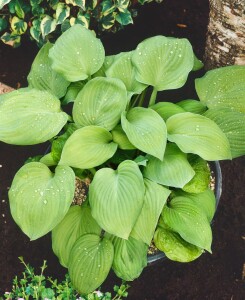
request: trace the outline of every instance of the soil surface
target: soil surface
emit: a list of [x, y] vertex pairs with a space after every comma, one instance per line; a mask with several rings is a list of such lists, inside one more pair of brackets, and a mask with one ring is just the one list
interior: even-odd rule
[[[128, 300], [173, 300], [178, 299], [245, 300], [245, 292], [244, 268], [245, 260], [245, 158], [222, 162], [223, 182], [223, 191], [218, 210], [214, 219], [212, 254], [204, 254], [197, 260], [191, 263], [183, 264], [165, 260], [146, 268], [138, 279], [131, 283]], [[52, 252], [50, 234], [38, 240], [30, 242], [14, 222], [10, 214], [7, 192], [15, 173], [29, 156], [45, 153], [46, 144], [24, 147], [7, 145], [0, 143], [0, 258], [0, 295], [11, 288], [12, 278], [16, 275], [20, 275], [22, 268], [18, 260], [18, 256], [23, 256], [26, 261], [36, 268], [40, 267], [45, 258], [48, 262], [47, 274], [62, 279], [66, 270], [60, 266], [57, 259]], [[150, 3], [141, 8], [133, 26], [128, 26], [122, 31], [116, 34], [107, 34], [103, 36], [103, 40], [107, 54], [114, 54], [118, 52], [132, 50], [144, 38], [159, 34], [168, 36], [185, 37], [190, 40], [198, 57], [201, 58], [204, 52], [206, 30], [208, 19], [208, 0], [164, 0], [162, 4]], [[36, 46], [25, 40], [21, 48], [13, 49], [8, 46], [0, 44], [0, 81], [15, 88], [26, 85], [26, 77], [30, 69], [31, 63], [38, 50]], [[190, 82], [186, 88], [177, 91], [162, 94], [163, 99], [184, 99], [196, 97], [193, 91], [193, 83]], [[119, 281], [112, 272], [103, 286], [103, 290], [112, 288], [113, 284]], [[201, 76], [197, 72], [191, 79], [196, 76]]]

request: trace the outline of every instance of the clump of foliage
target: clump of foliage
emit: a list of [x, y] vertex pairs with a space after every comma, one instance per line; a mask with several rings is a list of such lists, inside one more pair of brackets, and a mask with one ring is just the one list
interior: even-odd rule
[[[51, 152], [41, 157], [35, 158], [23, 166], [14, 177], [9, 193], [9, 198], [12, 216], [24, 233], [34, 240], [52, 231], [52, 246], [62, 265], [67, 267], [73, 285], [81, 294], [87, 294], [102, 284], [112, 267], [118, 277], [129, 282], [138, 277], [147, 263], [147, 250], [153, 239], [156, 247], [170, 259], [181, 262], [188, 262], [197, 258], [205, 251], [211, 252], [212, 234], [210, 224], [215, 211], [215, 195], [209, 188], [210, 172], [206, 162], [234, 158], [245, 154], [245, 67], [237, 66], [221, 68], [209, 72], [202, 78], [196, 79], [196, 90], [200, 100], [186, 99], [177, 103], [156, 101], [158, 92], [183, 87], [190, 72], [201, 67], [188, 40], [158, 36], [147, 39], [139, 44], [135, 50], [106, 57], [102, 43], [92, 32], [79, 25], [73, 25], [54, 44], [48, 43], [40, 51], [34, 61], [28, 79], [29, 86], [0, 97], [0, 140], [9, 144], [24, 145], [36, 144], [51, 140]], [[78, 182], [83, 180], [90, 183], [87, 200], [81, 205], [71, 206]], [[62, 110], [69, 102], [72, 107], [72, 116]]]
[[53, 41], [63, 32], [75, 24], [80, 24], [85, 27], [96, 30], [96, 32], [107, 31], [115, 32], [127, 25], [133, 23], [133, 18], [138, 13], [134, 7], [137, 2], [142, 5], [152, 0], [143, 0], [130, 2], [129, 0], [85, 0], [33, 0], [29, 1], [23, 0], [0, 0], [0, 33], [2, 32], [1, 40], [5, 43], [17, 47], [21, 44], [21, 35], [28, 34], [40, 47], [49, 40]]
[[79, 295], [73, 287], [68, 274], [65, 276], [65, 280], [59, 283], [58, 280], [44, 275], [44, 272], [47, 267], [47, 263], [45, 260], [43, 263], [40, 274], [36, 274], [34, 268], [24, 262], [23, 257], [19, 257], [20, 261], [25, 267], [22, 278], [15, 277], [13, 281], [12, 290], [11, 292], [5, 292], [4, 296], [0, 298], [1, 300], [5, 299], [9, 300], [14, 299], [24, 300], [33, 299], [56, 300], [70, 299], [71, 300], [119, 300], [125, 298], [127, 298], [128, 294], [129, 285], [124, 282], [119, 286], [115, 285], [114, 288], [114, 296], [109, 292], [103, 293], [100, 289], [98, 290], [83, 296]]

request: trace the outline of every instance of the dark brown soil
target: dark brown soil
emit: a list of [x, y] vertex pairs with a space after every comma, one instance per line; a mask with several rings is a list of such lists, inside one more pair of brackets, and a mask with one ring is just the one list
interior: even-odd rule
[[[245, 157], [222, 163], [223, 181], [223, 192], [218, 210], [214, 219], [212, 255], [206, 254], [192, 263], [182, 264], [166, 260], [145, 269], [139, 279], [135, 280], [131, 285], [129, 300], [171, 300], [180, 299], [241, 300], [245, 300], [245, 281], [242, 275], [245, 261]], [[66, 271], [59, 264], [51, 249], [50, 234], [36, 241], [30, 242], [15, 224], [10, 215], [7, 192], [15, 173], [21, 166], [27, 157], [37, 154], [42, 154], [46, 148], [45, 144], [36, 146], [22, 147], [12, 146], [0, 143], [0, 242], [0, 294], [11, 288], [11, 280], [23, 270], [18, 260], [18, 256], [23, 256], [27, 262], [37, 268], [42, 264], [43, 259], [47, 259], [49, 267], [47, 273], [55, 277], [62, 278]], [[141, 8], [135, 24], [116, 34], [105, 35], [103, 39], [107, 54], [112, 54], [117, 52], [131, 50], [144, 38], [159, 34], [170, 36], [187, 37], [191, 42], [197, 55], [201, 58], [204, 52], [205, 35], [208, 19], [208, 0], [198, 0], [194, 1], [182, 0], [165, 0], [162, 4], [151, 3]], [[36, 46], [25, 41], [20, 49], [13, 49], [4, 45], [0, 45], [0, 81], [10, 85], [15, 88], [26, 84], [26, 77], [37, 50]], [[169, 99], [195, 97], [195, 93], [191, 92], [192, 83], [187, 88], [162, 96]], [[115, 282], [120, 282], [111, 273], [104, 285], [104, 289], [111, 288]], [[186, 28], [177, 27], [177, 24], [186, 24]]]

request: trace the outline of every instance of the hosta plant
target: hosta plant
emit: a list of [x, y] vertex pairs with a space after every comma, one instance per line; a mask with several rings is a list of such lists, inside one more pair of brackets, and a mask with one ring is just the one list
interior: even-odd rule
[[40, 46], [41, 46], [49, 40], [53, 41], [63, 32], [75, 24], [80, 24], [87, 28], [93, 29], [99, 32], [104, 31], [108, 31], [115, 32], [127, 25], [133, 23], [133, 17], [137, 15], [136, 4], [141, 5], [152, 0], [138, 0], [130, 2], [129, 0], [101, 0], [103, 1], [95, 0], [33, 0], [29, 1], [23, 0], [0, 0], [0, 35], [3, 42], [17, 48], [20, 44], [22, 35], [27, 35]]
[[[98, 287], [106, 278], [111, 268], [122, 280], [131, 281], [138, 277], [147, 263], [148, 246], [154, 241], [156, 247], [170, 259], [181, 262], [188, 262], [197, 258], [205, 251], [211, 252], [212, 234], [210, 225], [215, 209], [215, 196], [210, 187], [210, 172], [207, 162], [234, 158], [245, 154], [245, 67], [235, 66], [210, 71], [203, 77], [195, 80], [196, 90], [199, 100], [184, 99], [178, 103], [162, 102], [157, 92], [183, 87], [190, 72], [202, 66], [195, 56], [188, 40], [158, 36], [147, 39], [139, 44], [135, 50], [106, 57], [102, 43], [88, 30], [79, 25], [75, 25], [64, 33], [54, 44], [48, 43], [40, 51], [34, 61], [28, 79], [29, 86], [0, 97], [0, 140], [9, 144], [30, 145], [51, 141], [51, 146], [47, 154], [30, 159], [15, 175], [9, 193], [9, 198], [12, 216], [23, 232], [34, 240], [52, 231], [52, 246], [62, 265], [67, 268], [73, 285], [81, 293], [89, 293]], [[87, 198], [80, 196], [88, 186]]]

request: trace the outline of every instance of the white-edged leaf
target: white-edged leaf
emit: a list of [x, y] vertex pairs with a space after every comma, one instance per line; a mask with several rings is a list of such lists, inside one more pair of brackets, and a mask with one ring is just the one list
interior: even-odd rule
[[71, 250], [74, 244], [78, 238], [85, 234], [95, 234], [100, 235], [101, 229], [97, 223], [93, 218], [91, 214], [91, 208], [87, 205], [80, 206], [72, 206], [64, 218], [52, 231], [52, 248], [54, 252], [58, 257], [61, 264], [65, 267], [67, 267]]
[[229, 141], [231, 150], [232, 158], [235, 158], [240, 156], [245, 155], [245, 114], [239, 112], [233, 111], [228, 108], [215, 108], [207, 110], [204, 115], [215, 122], [224, 133]]
[[127, 92], [125, 87], [121, 80], [113, 78], [96, 77], [88, 82], [77, 96], [74, 103], [73, 112], [73, 116], [75, 123], [82, 126], [95, 125], [100, 126], [110, 131], [118, 124], [120, 120], [121, 114], [125, 109], [127, 104]]
[[172, 199], [169, 204], [165, 206], [162, 213], [162, 217], [164, 221], [171, 229], [179, 234], [183, 239], [192, 244], [196, 246], [211, 252], [212, 233], [209, 222], [207, 218], [205, 213], [201, 210], [199, 206], [195, 204], [192, 200], [186, 197], [179, 196]]
[[68, 120], [68, 115], [60, 110], [60, 101], [55, 96], [45, 91], [41, 91], [34, 89], [21, 89], [10, 93], [9, 93], [0, 98], [0, 140], [6, 143], [20, 145], [27, 145], [38, 144], [46, 141], [57, 135]]
[[55, 31], [57, 24], [56, 20], [51, 17], [47, 15], [42, 19], [40, 26], [41, 31], [43, 39], [50, 33], [54, 31]]
[[117, 145], [112, 140], [112, 136], [109, 131], [101, 127], [97, 126], [86, 126], [75, 131], [67, 140], [63, 148], [59, 164], [62, 165], [68, 165], [76, 168], [85, 169], [92, 168], [100, 165], [106, 161], [113, 156], [117, 149]]
[[142, 241], [146, 244], [150, 245], [157, 225], [157, 223], [167, 199], [171, 192], [171, 191], [164, 187], [152, 181], [146, 179], [144, 180], [145, 186], [145, 192], [144, 201], [143, 205], [142, 210], [132, 231], [130, 235], [134, 238]]
[[57, 5], [56, 10], [56, 15], [57, 25], [60, 24], [62, 24], [66, 18], [68, 18], [70, 14], [70, 7], [68, 6], [63, 3], [59, 2]]
[[192, 168], [187, 159], [186, 155], [174, 144], [169, 144], [168, 142], [164, 156], [163, 161], [153, 157], [149, 157], [149, 159], [146, 167], [144, 170], [143, 176], [157, 183], [162, 184], [168, 186], [181, 188], [192, 179], [195, 174], [195, 172]]
[[100, 286], [106, 278], [109, 272], [112, 265], [114, 255], [114, 251], [112, 243], [105, 236], [102, 240], [98, 235], [92, 234], [86, 234], [79, 238], [75, 243], [72, 248], [68, 264], [68, 269], [72, 284], [77, 291], [81, 294], [87, 294], [92, 292]]
[[128, 240], [123, 239], [116, 237], [112, 235], [106, 235], [112, 243], [114, 247], [114, 257], [112, 267], [113, 270], [118, 277], [126, 281], [132, 281], [140, 276], [143, 270], [147, 265], [147, 254], [148, 246], [143, 242], [137, 240], [130, 236]]
[[60, 98], [64, 96], [66, 92], [69, 82], [51, 68], [51, 61], [48, 56], [49, 50], [54, 46], [48, 42], [41, 48], [34, 60], [32, 64], [31, 70], [27, 78], [29, 86], [36, 89], [40, 90], [44, 90], [49, 92], [53, 94], [58, 98]]
[[39, 162], [32, 162], [25, 165], [16, 173], [9, 191], [9, 196], [11, 213], [15, 221], [25, 234], [28, 235], [31, 240], [34, 240], [46, 234], [54, 228], [65, 216], [70, 206], [73, 199], [75, 188], [75, 175], [72, 169], [66, 166], [57, 166], [54, 175], [47, 166]]
[[234, 65], [216, 69], [207, 72], [204, 77], [196, 79], [195, 84], [197, 93], [201, 101], [209, 108], [229, 108], [236, 111], [240, 112], [245, 113], [245, 66]]
[[137, 148], [142, 151], [146, 153], [154, 156], [162, 160], [163, 158], [166, 145], [167, 137], [166, 125], [162, 118], [153, 110], [149, 108], [136, 107], [127, 112], [122, 113], [121, 119], [122, 127], [128, 138], [131, 143]]
[[169, 118], [166, 123], [168, 132], [168, 140], [176, 143], [181, 150], [186, 153], [191, 153], [196, 154], [206, 160], [212, 161], [216, 160], [229, 159], [231, 158], [230, 147], [229, 142], [226, 136], [218, 126], [215, 122], [201, 115], [186, 112], [186, 113], [177, 114]]
[[52, 61], [52, 68], [59, 73], [61, 73], [67, 80], [72, 82], [86, 79], [100, 69], [104, 61], [105, 55], [103, 46], [100, 40], [96, 38], [92, 32], [81, 25], [76, 24], [63, 33], [57, 40], [54, 46], [50, 51], [49, 56]]
[[12, 0], [0, 0], [0, 10], [7, 4]]
[[149, 38], [140, 43], [137, 47], [132, 56], [132, 60], [133, 64], [136, 68], [136, 80], [145, 84], [153, 86], [158, 91], [181, 88], [185, 83], [189, 73], [192, 69], [194, 64], [194, 56], [191, 44], [187, 39], [170, 38], [162, 36], [154, 36], [156, 37]]
[[141, 211], [143, 205], [145, 188], [144, 185], [143, 177], [138, 166], [134, 161], [126, 160], [119, 165], [117, 171], [109, 168], [103, 168], [97, 171], [90, 186], [89, 193], [89, 200], [91, 207], [93, 216], [101, 227], [106, 231], [119, 237], [126, 239], [128, 239], [130, 233]]

